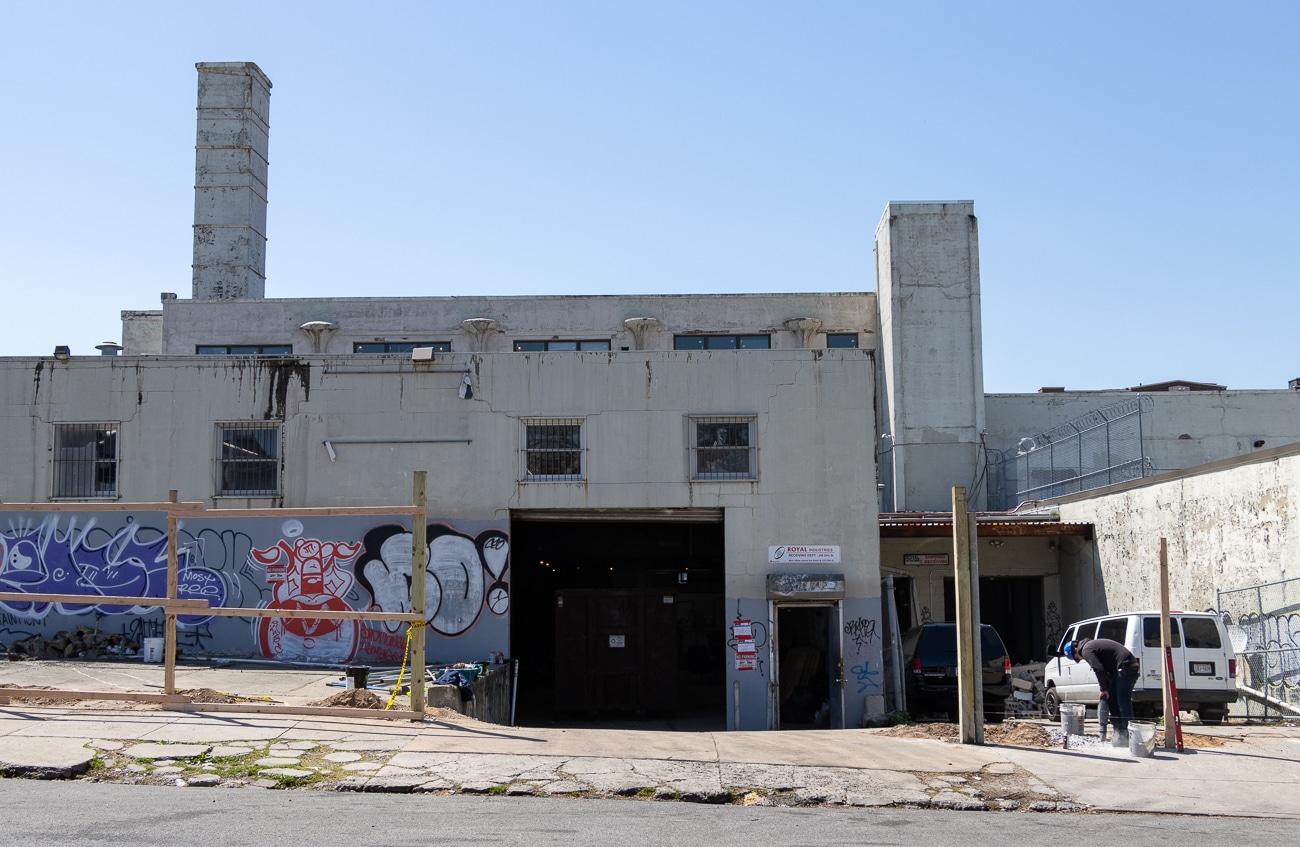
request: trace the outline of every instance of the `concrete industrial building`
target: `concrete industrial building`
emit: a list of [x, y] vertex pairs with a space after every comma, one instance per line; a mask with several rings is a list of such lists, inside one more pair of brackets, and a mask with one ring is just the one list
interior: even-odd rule
[[[1252, 532], [1231, 549], [1256, 562], [1251, 579], [1274, 579], [1298, 544], [1289, 532], [1300, 416], [1300, 390], [1235, 392], [1187, 382], [1127, 391], [985, 395], [983, 387], [978, 231], [972, 202], [888, 204], [875, 235], [876, 293], [652, 296], [266, 298], [265, 260], [270, 80], [252, 63], [200, 63], [192, 297], [164, 294], [159, 310], [122, 312], [122, 355], [0, 360], [0, 498], [7, 503], [50, 503], [50, 513], [7, 513], [0, 591], [122, 594], [121, 584], [155, 585], [159, 514], [78, 511], [78, 503], [160, 503], [170, 489], [210, 510], [183, 523], [189, 591], [226, 604], [402, 610], [410, 577], [409, 521], [295, 517], [295, 509], [409, 504], [413, 470], [429, 471], [429, 658], [478, 661], [498, 652], [519, 659], [521, 713], [658, 709], [702, 711], [732, 729], [855, 725], [888, 709], [882, 576], [896, 577], [901, 624], [950, 618], [951, 488], [969, 485], [976, 517], [982, 605], [1020, 661], [1041, 657], [1055, 627], [1116, 602], [1151, 604], [1148, 590], [1122, 575], [1156, 522], [1128, 527], [1129, 543], [1110, 542], [1137, 491], [1165, 491], [1172, 473], [1213, 461], [1238, 498], [1253, 496], [1247, 466], [1273, 469], [1271, 548], [1262, 554]], [[329, 663], [401, 661], [401, 629], [366, 625], [277, 630], [235, 617], [183, 620], [182, 641], [191, 652]], [[149, 623], [144, 609], [0, 602], [0, 641], [95, 621], [136, 631]], [[1176, 582], [1197, 600], [1237, 577], [1229, 561], [1212, 574]], [[285, 519], [220, 517], [248, 507], [283, 509]], [[1179, 548], [1199, 556], [1203, 541]]]

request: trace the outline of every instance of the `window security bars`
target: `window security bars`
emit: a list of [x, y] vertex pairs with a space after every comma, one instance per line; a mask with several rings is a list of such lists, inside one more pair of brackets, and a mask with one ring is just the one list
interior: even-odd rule
[[219, 496], [273, 496], [279, 493], [280, 448], [280, 431], [278, 423], [263, 424], [248, 423], [235, 425], [229, 424], [220, 426], [218, 446]]
[[531, 482], [582, 480], [582, 425], [580, 421], [547, 419], [526, 422], [524, 426], [523, 466], [523, 480]]
[[115, 498], [118, 493], [118, 460], [117, 443], [118, 425], [108, 423], [56, 424], [55, 433], [54, 481], [54, 498]]
[[691, 450], [691, 462], [692, 480], [721, 480], [754, 479], [756, 475], [756, 452], [753, 443], [753, 417], [711, 417], [692, 419], [693, 439]]

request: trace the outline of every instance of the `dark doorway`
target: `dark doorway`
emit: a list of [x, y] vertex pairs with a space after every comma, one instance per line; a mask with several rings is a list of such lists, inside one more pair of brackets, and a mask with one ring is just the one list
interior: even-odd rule
[[[979, 581], [981, 623], [992, 625], [1004, 642], [1013, 664], [1021, 664], [1041, 661], [1046, 651], [1041, 577], [982, 577]], [[955, 592], [953, 578], [944, 578], [944, 599], [947, 622], [955, 621]]]
[[511, 521], [511, 650], [520, 664], [515, 717], [520, 725], [603, 725], [651, 723], [677, 729], [725, 729], [727, 637], [724, 603], [725, 564], [722, 524], [632, 521], [531, 520], [518, 514]]
[[832, 690], [832, 681], [840, 676], [832, 670], [839, 660], [836, 644], [831, 638], [835, 609], [829, 606], [778, 605], [777, 614], [775, 641], [778, 665], [779, 713], [780, 729], [824, 729], [834, 726], [838, 703], [838, 690]]

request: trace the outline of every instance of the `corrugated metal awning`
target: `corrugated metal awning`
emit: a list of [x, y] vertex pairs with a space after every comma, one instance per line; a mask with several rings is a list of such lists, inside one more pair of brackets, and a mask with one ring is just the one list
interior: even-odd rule
[[[1068, 523], [1047, 515], [1014, 516], [1002, 514], [987, 514], [971, 513], [979, 538], [1010, 537], [1049, 537], [1072, 536], [1093, 540], [1093, 525], [1088, 523]], [[880, 538], [951, 537], [953, 530], [952, 513], [930, 513], [881, 513], [880, 518]]]

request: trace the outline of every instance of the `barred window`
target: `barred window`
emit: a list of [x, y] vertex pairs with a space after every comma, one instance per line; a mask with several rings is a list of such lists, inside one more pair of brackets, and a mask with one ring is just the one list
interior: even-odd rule
[[583, 459], [582, 421], [570, 419], [544, 419], [525, 421], [523, 431], [523, 480], [537, 482], [580, 480], [583, 476]]
[[756, 475], [756, 452], [753, 435], [754, 418], [750, 416], [692, 418], [693, 440], [691, 462], [692, 478], [700, 480], [754, 479]]
[[118, 423], [83, 423], [79, 424], [59, 424], [55, 426], [54, 493], [55, 498], [115, 498], [118, 493], [118, 454], [117, 445]]
[[219, 496], [273, 496], [279, 493], [280, 455], [280, 426], [278, 422], [259, 423], [220, 424], [218, 428], [218, 450]]

